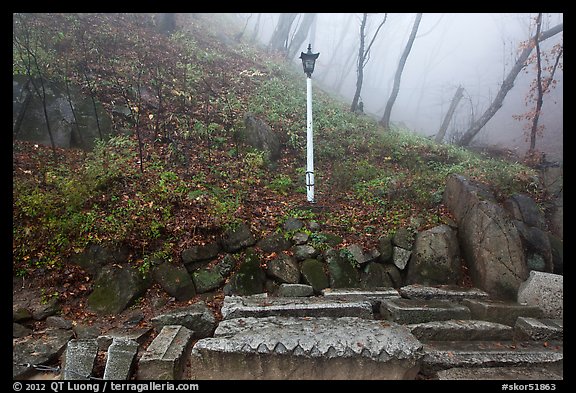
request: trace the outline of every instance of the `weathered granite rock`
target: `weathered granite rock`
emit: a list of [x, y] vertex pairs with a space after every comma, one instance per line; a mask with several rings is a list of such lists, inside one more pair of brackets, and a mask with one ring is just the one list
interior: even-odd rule
[[276, 292], [276, 296], [283, 297], [305, 297], [312, 296], [314, 293], [312, 286], [308, 285], [300, 284], [292, 284], [282, 283]]
[[98, 352], [98, 345], [96, 339], [87, 339], [81, 340], [75, 339], [68, 342], [63, 361], [62, 366], [63, 371], [61, 380], [88, 380], [92, 375]]
[[553, 273], [554, 267], [552, 250], [548, 233], [537, 227], [531, 227], [520, 221], [513, 221], [521, 237], [525, 250], [526, 261], [528, 269]]
[[13, 338], [19, 338], [27, 336], [31, 334], [32, 334], [32, 329], [30, 329], [18, 323], [13, 322]]
[[404, 270], [408, 263], [410, 259], [412, 252], [413, 251], [409, 250], [399, 247], [394, 246], [393, 249], [393, 263], [398, 269], [403, 270]]
[[312, 259], [318, 256], [319, 252], [317, 249], [310, 245], [306, 244], [302, 245], [297, 245], [293, 247], [292, 248], [293, 253], [296, 260], [301, 261], [308, 259]]
[[400, 287], [398, 291], [402, 297], [410, 299], [422, 299], [449, 300], [458, 302], [464, 299], [489, 299], [489, 294], [477, 288], [472, 288], [462, 287], [455, 285], [447, 285], [427, 286], [415, 284]]
[[392, 238], [392, 243], [393, 245], [407, 250], [411, 250], [413, 246], [414, 240], [414, 233], [409, 230], [409, 229], [404, 227], [400, 227], [396, 232]]
[[543, 230], [547, 229], [545, 214], [531, 197], [525, 194], [514, 194], [504, 202], [503, 207], [508, 210], [514, 219], [524, 222], [528, 226], [537, 228]]
[[292, 217], [290, 217], [284, 222], [283, 227], [283, 229], [288, 232], [291, 232], [296, 231], [304, 227], [304, 223], [300, 220], [296, 218]]
[[264, 292], [264, 285], [266, 280], [266, 276], [260, 265], [260, 258], [256, 255], [252, 249], [248, 249], [244, 260], [240, 265], [236, 273], [231, 276], [230, 281], [230, 293], [237, 295], [250, 295]]
[[418, 233], [415, 240], [410, 261], [407, 271], [406, 283], [410, 284], [415, 283], [426, 285], [449, 284], [457, 284], [461, 279], [462, 274], [461, 270], [460, 261], [459, 246], [456, 232], [447, 225], [441, 225]]
[[98, 347], [100, 351], [106, 351], [115, 339], [120, 340], [130, 340], [135, 342], [139, 344], [143, 344], [149, 339], [152, 332], [152, 328], [127, 328], [124, 327], [120, 328], [115, 328], [97, 337]]
[[77, 264], [90, 274], [97, 274], [104, 266], [112, 264], [123, 264], [127, 262], [130, 255], [130, 250], [125, 246], [120, 246], [112, 244], [89, 244], [81, 253], [73, 255], [70, 259], [71, 262]]
[[539, 307], [535, 306], [522, 305], [514, 302], [497, 301], [477, 299], [465, 299], [461, 302], [470, 309], [472, 318], [504, 324], [510, 326], [514, 326], [518, 317], [529, 317], [540, 318], [542, 315], [542, 311]]
[[470, 319], [470, 310], [466, 307], [457, 303], [444, 300], [427, 300], [427, 301], [416, 299], [385, 299], [381, 301], [380, 312], [383, 318], [397, 323], [406, 324], [411, 324], [442, 320], [457, 319]]
[[158, 332], [166, 325], [180, 325], [189, 329], [192, 333], [194, 338], [201, 338], [211, 336], [217, 324], [213, 312], [208, 308], [204, 302], [199, 302], [185, 308], [175, 310], [168, 313], [159, 315], [152, 318], [151, 323]]
[[49, 328], [68, 329], [72, 329], [73, 325], [71, 321], [59, 316], [50, 316], [46, 318], [46, 326]]
[[300, 272], [298, 264], [295, 258], [289, 255], [281, 254], [280, 256], [271, 260], [267, 264], [267, 269], [266, 271], [268, 275], [284, 283], [297, 284], [300, 280]]
[[322, 290], [329, 287], [330, 284], [328, 276], [324, 270], [324, 264], [319, 261], [315, 259], [307, 259], [302, 262], [300, 267], [300, 271], [304, 282], [312, 286], [315, 293], [318, 294]]
[[191, 299], [196, 293], [194, 284], [187, 270], [182, 266], [177, 266], [167, 262], [165, 262], [160, 265], [153, 268], [152, 275], [153, 279], [157, 283], [170, 295], [174, 297], [179, 301], [183, 301]]
[[195, 245], [182, 251], [181, 255], [182, 261], [188, 271], [192, 271], [196, 268], [200, 266], [199, 262], [209, 261], [217, 257], [220, 250], [220, 245], [216, 242], [212, 242], [202, 245]]
[[135, 359], [139, 346], [137, 342], [129, 339], [122, 339], [116, 338], [108, 348], [107, 357], [103, 378], [106, 380], [129, 380], [134, 370], [135, 363]]
[[559, 319], [563, 319], [563, 276], [554, 274], [535, 271], [531, 271], [527, 280], [521, 284], [518, 293], [518, 302], [524, 304], [538, 306], [543, 312], [543, 316], [547, 318]]
[[330, 283], [330, 287], [335, 288], [351, 288], [359, 286], [359, 274], [358, 270], [354, 268], [350, 262], [342, 257], [339, 252], [333, 249], [329, 249], [324, 254], [329, 273]]
[[226, 278], [221, 275], [217, 269], [210, 269], [206, 268], [204, 269], [200, 269], [192, 273], [192, 279], [197, 292], [202, 293], [208, 292], [217, 289], [225, 283]]
[[364, 253], [364, 251], [360, 245], [356, 244], [352, 244], [346, 247], [346, 248], [351, 255], [356, 265], [361, 266], [367, 263], [372, 259]]
[[366, 265], [361, 273], [360, 283], [362, 288], [392, 287], [393, 287], [394, 283], [389, 275], [383, 265], [375, 262], [371, 262]]
[[266, 160], [274, 162], [280, 157], [281, 149], [280, 137], [273, 131], [268, 124], [261, 119], [250, 113], [247, 113], [244, 118], [244, 127], [240, 128], [238, 132], [239, 139], [251, 146], [260, 150], [264, 153]]
[[454, 341], [503, 340], [512, 340], [513, 334], [513, 329], [509, 326], [492, 322], [475, 320], [446, 320], [444, 321], [432, 321], [423, 323], [411, 324], [406, 326], [416, 338], [422, 341]]
[[64, 351], [69, 340], [74, 336], [72, 330], [56, 329], [47, 329], [40, 339], [38, 337], [28, 336], [13, 341], [13, 379], [22, 379], [34, 372], [32, 368], [24, 366], [25, 364], [44, 365], [49, 364], [58, 358]]
[[563, 321], [559, 319], [540, 319], [524, 317], [518, 317], [514, 329], [514, 339], [518, 341], [532, 340], [537, 341], [563, 340]]
[[141, 380], [171, 380], [182, 379], [183, 374], [186, 362], [186, 358], [192, 339], [192, 332], [184, 326], [172, 325], [165, 325], [143, 354], [138, 364], [138, 369], [136, 379]]
[[251, 232], [249, 225], [245, 223], [240, 223], [236, 228], [232, 228], [225, 231], [220, 240], [221, 245], [224, 250], [229, 253], [233, 253], [241, 250], [247, 247], [252, 246], [256, 244], [256, 240], [254, 236]]
[[446, 369], [461, 367], [471, 368], [484, 367], [524, 367], [528, 366], [535, 367], [555, 368], [563, 364], [563, 351], [561, 347], [553, 346], [545, 347], [540, 343], [525, 342], [521, 346], [513, 342], [489, 341], [451, 341], [447, 342], [437, 341], [432, 343], [424, 343], [424, 350], [425, 354], [422, 365], [422, 372], [425, 374]]
[[94, 289], [87, 299], [87, 305], [90, 310], [101, 315], [108, 314], [117, 314], [121, 312], [145, 292], [151, 282], [150, 276], [143, 278], [138, 271], [130, 267], [124, 267], [108, 266], [104, 268], [95, 281], [94, 285]]
[[286, 297], [271, 297], [259, 295], [241, 297], [237, 296], [225, 296], [221, 311], [223, 319], [228, 319], [246, 317], [287, 316], [318, 317], [335, 317], [353, 316], [370, 319], [373, 318], [371, 303], [367, 299], [352, 301], [322, 297], [306, 297], [302, 298]]
[[563, 380], [562, 376], [550, 370], [544, 368], [532, 367], [525, 367], [511, 366], [509, 367], [477, 367], [473, 368], [457, 367], [444, 370], [438, 371], [437, 376], [438, 380], [497, 380], [512, 381], [535, 380]]
[[528, 276], [523, 246], [520, 236], [509, 215], [503, 208], [496, 204], [494, 195], [482, 185], [468, 180], [462, 176], [453, 174], [448, 177], [444, 194], [443, 201], [447, 207], [454, 215], [458, 223], [458, 237], [460, 241], [460, 248], [469, 268], [470, 275], [475, 286], [485, 290], [497, 299], [510, 300], [515, 300], [519, 286]]
[[293, 244], [288, 240], [280, 233], [273, 233], [256, 242], [256, 246], [260, 248], [263, 252], [267, 253], [278, 252], [283, 251], [289, 249]]
[[418, 371], [422, 344], [404, 328], [393, 323], [350, 317], [336, 319], [330, 318], [302, 318], [268, 317], [232, 319], [221, 322], [213, 338], [200, 339], [193, 347], [191, 359], [192, 379], [277, 379], [325, 380], [336, 379], [344, 380], [377, 379], [413, 379]]

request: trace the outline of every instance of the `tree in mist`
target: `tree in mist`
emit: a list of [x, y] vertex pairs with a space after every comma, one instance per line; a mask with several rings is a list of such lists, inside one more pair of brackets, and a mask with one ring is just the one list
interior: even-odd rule
[[290, 37], [290, 32], [294, 21], [299, 13], [281, 13], [278, 22], [274, 31], [270, 39], [268, 46], [270, 50], [274, 51], [278, 51], [282, 53], [286, 54], [289, 43]]
[[400, 86], [401, 79], [404, 67], [411, 50], [422, 17], [422, 13], [417, 13], [412, 30], [407, 43], [401, 57], [396, 72], [392, 92], [387, 102], [383, 116], [379, 123], [386, 129], [389, 129], [390, 125], [390, 119], [392, 108], [398, 95]]
[[[555, 45], [547, 52], [542, 50], [539, 40], [534, 40], [534, 46], [536, 50], [535, 56], [531, 57], [528, 62], [534, 62], [536, 70], [536, 77], [531, 83], [530, 89], [525, 100], [527, 105], [535, 101], [535, 107], [522, 115], [518, 115], [512, 116], [518, 120], [528, 120], [527, 129], [530, 142], [529, 148], [526, 154], [527, 158], [536, 158], [536, 153], [535, 149], [536, 141], [536, 136], [542, 134], [544, 130], [544, 126], [539, 124], [540, 115], [544, 100], [544, 95], [554, 88], [556, 83], [554, 76], [558, 67], [562, 68], [560, 61], [563, 55], [563, 43], [559, 43]], [[536, 18], [536, 32], [535, 37], [540, 36], [542, 24], [542, 12]], [[544, 75], [547, 71], [548, 75]]]
[[387, 20], [387, 13], [385, 14], [383, 19], [376, 30], [367, 48], [365, 50], [365, 31], [368, 14], [364, 12], [360, 27], [360, 42], [358, 54], [357, 73], [356, 90], [352, 102], [350, 110], [354, 113], [358, 108], [358, 104], [362, 88], [364, 67], [365, 67], [370, 58], [370, 50], [381, 28]]
[[435, 137], [435, 143], [441, 143], [446, 133], [449, 124], [460, 101], [463, 96], [464, 87], [460, 86], [459, 85], [454, 95], [449, 108], [447, 112], [440, 128]]
[[514, 85], [515, 80], [518, 75], [527, 65], [527, 61], [531, 53], [535, 46], [536, 42], [542, 42], [558, 34], [563, 31], [563, 22], [547, 30], [533, 36], [523, 48], [514, 65], [504, 80], [496, 96], [484, 113], [473, 123], [457, 142], [458, 146], [468, 146], [474, 138], [485, 125], [497, 112], [502, 106], [507, 93], [511, 90]]
[[287, 50], [287, 59], [292, 60], [301, 48], [302, 44], [307, 37], [310, 31], [311, 27], [313, 23], [316, 18], [317, 13], [305, 13], [303, 19], [303, 20], [293, 38], [289, 43]]

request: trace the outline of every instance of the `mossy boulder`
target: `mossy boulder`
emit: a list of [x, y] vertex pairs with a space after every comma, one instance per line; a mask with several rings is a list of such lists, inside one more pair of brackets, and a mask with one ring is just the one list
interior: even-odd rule
[[250, 295], [264, 292], [266, 276], [260, 265], [260, 259], [256, 253], [251, 249], [247, 249], [244, 260], [241, 264], [237, 272], [231, 276], [230, 285], [231, 293], [235, 295]]
[[303, 278], [304, 282], [313, 287], [314, 293], [320, 293], [323, 289], [328, 288], [330, 284], [328, 276], [324, 270], [324, 265], [319, 261], [315, 259], [307, 259], [302, 262], [300, 270]]

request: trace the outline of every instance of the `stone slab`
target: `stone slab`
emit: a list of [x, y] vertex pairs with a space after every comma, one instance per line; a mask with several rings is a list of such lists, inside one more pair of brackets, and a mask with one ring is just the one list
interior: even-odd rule
[[470, 319], [470, 310], [465, 306], [445, 300], [430, 300], [408, 299], [386, 299], [381, 302], [380, 311], [382, 318], [402, 324], [410, 324], [453, 319]]
[[514, 327], [517, 317], [531, 317], [538, 318], [542, 316], [542, 312], [540, 308], [535, 306], [524, 305], [512, 302], [470, 299], [464, 299], [462, 304], [468, 307], [472, 314], [472, 319], [484, 320], [503, 324]]
[[233, 318], [246, 317], [287, 316], [322, 317], [340, 317], [353, 316], [370, 319], [373, 319], [372, 305], [367, 299], [363, 300], [352, 300], [332, 299], [320, 296], [299, 298], [289, 297], [270, 297], [259, 295], [254, 296], [225, 296], [221, 312], [224, 320]]
[[68, 342], [66, 350], [64, 354], [64, 359], [62, 369], [63, 370], [61, 379], [66, 380], [89, 380], [92, 374], [98, 352], [98, 345], [96, 339], [73, 339]]
[[99, 349], [101, 351], [106, 351], [113, 342], [114, 339], [127, 339], [135, 341], [139, 344], [143, 344], [150, 336], [152, 329], [150, 328], [115, 328], [102, 335], [98, 336], [97, 340]]
[[524, 304], [538, 306], [543, 312], [543, 317], [555, 319], [563, 319], [563, 276], [561, 275], [536, 271], [531, 271], [527, 280], [521, 284], [518, 293], [517, 302]]
[[482, 367], [478, 368], [453, 368], [437, 372], [437, 380], [506, 380], [510, 381], [523, 380], [563, 380], [562, 376], [544, 368], [532, 367]]
[[348, 301], [357, 300], [367, 300], [371, 302], [374, 313], [379, 313], [380, 309], [380, 304], [383, 299], [400, 298], [400, 296], [397, 289], [390, 287], [377, 287], [369, 289], [355, 288], [326, 288], [320, 293], [324, 296]]
[[537, 342], [516, 343], [511, 341], [449, 341], [425, 342], [424, 347], [425, 354], [421, 370], [425, 374], [451, 368], [501, 367], [542, 367], [549, 368], [563, 364], [563, 348], [560, 342], [552, 343], [546, 347]]
[[331, 318], [325, 317], [248, 317], [224, 320], [220, 323], [213, 338], [200, 339], [193, 347], [191, 358], [191, 379], [303, 379], [413, 379], [417, 374], [422, 353], [422, 344], [404, 327], [391, 322], [352, 317]]
[[139, 345], [136, 341], [128, 339], [118, 338], [114, 338], [112, 344], [108, 347], [107, 358], [103, 378], [106, 380], [128, 380], [132, 375], [135, 363], [135, 359]]
[[513, 336], [513, 329], [509, 326], [492, 322], [475, 320], [446, 320], [444, 321], [434, 321], [407, 325], [407, 327], [420, 341], [454, 341], [477, 340], [512, 340]]
[[174, 310], [170, 312], [156, 316], [151, 319], [151, 323], [157, 331], [161, 330], [164, 325], [182, 325], [192, 331], [195, 338], [201, 338], [211, 336], [216, 326], [216, 322], [214, 314], [204, 302], [198, 302], [186, 307]]
[[186, 356], [189, 351], [192, 335], [192, 331], [183, 326], [175, 325], [165, 325], [143, 354], [138, 364], [138, 369], [136, 379], [141, 380], [173, 380], [182, 378], [186, 360]]
[[540, 341], [559, 340], [563, 340], [563, 320], [545, 319], [539, 319], [523, 317], [519, 317], [514, 327], [514, 339], [519, 341], [528, 340]]
[[451, 285], [426, 286], [415, 284], [406, 286], [402, 287], [397, 291], [403, 298], [414, 299], [430, 299], [443, 300], [460, 301], [464, 299], [489, 299], [489, 293], [477, 288], [469, 288]]
[[307, 297], [313, 295], [313, 287], [309, 285], [301, 284], [292, 284], [282, 283], [276, 292], [276, 296], [285, 297]]
[[45, 365], [49, 364], [55, 360], [64, 352], [68, 342], [73, 336], [73, 332], [69, 330], [59, 329], [47, 329], [45, 333], [40, 337], [32, 335], [22, 338], [13, 340], [13, 379], [19, 379], [26, 378], [30, 375], [35, 373], [35, 369], [26, 365]]

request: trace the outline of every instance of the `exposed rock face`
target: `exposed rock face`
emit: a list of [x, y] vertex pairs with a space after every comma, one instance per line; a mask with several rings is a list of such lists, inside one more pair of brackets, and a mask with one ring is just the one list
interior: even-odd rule
[[452, 175], [448, 178], [444, 198], [444, 203], [454, 214], [458, 223], [458, 237], [460, 241], [460, 247], [466, 260], [473, 283], [478, 287], [485, 290], [497, 298], [515, 300], [519, 286], [528, 277], [528, 270], [525, 261], [524, 251], [520, 236], [509, 215], [498, 205], [494, 201], [493, 195], [487, 190], [479, 185], [473, 183], [458, 175]]
[[[100, 103], [96, 102], [96, 112], [90, 97], [83, 96], [76, 87], [71, 86], [71, 101], [74, 108], [73, 114], [67, 95], [65, 86], [44, 80], [43, 82], [46, 95], [45, 103], [51, 131], [55, 146], [64, 148], [73, 147], [88, 149], [93, 148], [95, 140], [100, 138], [98, 125], [103, 139], [107, 138], [111, 132], [111, 119]], [[40, 79], [36, 78], [31, 82], [26, 75], [14, 75], [13, 80], [13, 110], [14, 138], [39, 143], [45, 145], [51, 145], [44, 113], [44, 106], [42, 100], [36, 92], [33, 86], [35, 83], [41, 93]]]
[[419, 233], [416, 238], [408, 268], [406, 283], [411, 284], [417, 283], [424, 285], [451, 284], [457, 284], [461, 278], [461, 273], [458, 242], [456, 232], [446, 225], [441, 225]]

